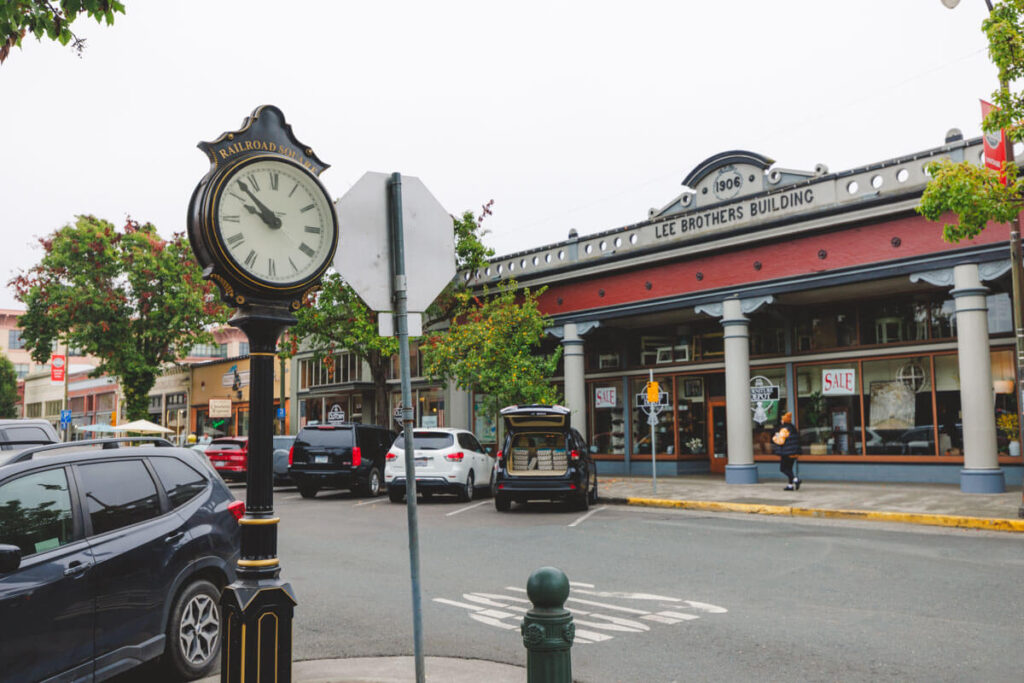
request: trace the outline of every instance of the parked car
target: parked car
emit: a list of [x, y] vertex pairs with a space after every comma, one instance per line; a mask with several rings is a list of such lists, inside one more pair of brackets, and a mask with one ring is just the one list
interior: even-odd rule
[[396, 436], [395, 432], [385, 427], [354, 423], [308, 425], [298, 432], [291, 452], [292, 456], [289, 473], [303, 498], [313, 498], [320, 489], [330, 487], [348, 489], [360, 495], [373, 497], [383, 492], [383, 473], [385, 469], [386, 455]]
[[578, 509], [586, 509], [598, 499], [598, 483], [596, 466], [586, 442], [580, 433], [570, 426], [570, 410], [558, 405], [518, 405], [504, 408], [500, 411], [506, 431], [502, 449], [498, 454], [494, 480], [494, 494], [495, 506], [498, 511], [508, 511], [513, 501], [521, 503], [534, 499], [565, 500]]
[[103, 439], [34, 447], [0, 463], [0, 662], [0, 678], [13, 681], [65, 680], [103, 680], [158, 657], [178, 681], [208, 676], [216, 664], [222, 633], [220, 590], [235, 578], [244, 503], [236, 500], [207, 461], [190, 449], [151, 445], [111, 448], [125, 440]]
[[60, 440], [59, 436], [53, 426], [49, 421], [41, 419], [0, 419], [0, 463], [14, 452], [19, 452], [33, 446], [56, 443]]
[[205, 451], [206, 456], [217, 471], [226, 480], [245, 481], [247, 476], [248, 437], [220, 437], [213, 440], [207, 447]]
[[273, 438], [273, 475], [275, 484], [284, 484], [292, 482], [288, 471], [290, 454], [295, 440], [295, 435], [275, 435]]
[[[416, 487], [425, 497], [437, 493], [454, 493], [463, 501], [471, 501], [477, 491], [490, 491], [495, 460], [487, 453], [473, 434], [466, 430], [450, 428], [413, 429]], [[405, 435], [400, 433], [386, 456], [385, 481], [391, 502], [398, 503], [402, 501], [407, 489], [407, 475], [405, 463]]]

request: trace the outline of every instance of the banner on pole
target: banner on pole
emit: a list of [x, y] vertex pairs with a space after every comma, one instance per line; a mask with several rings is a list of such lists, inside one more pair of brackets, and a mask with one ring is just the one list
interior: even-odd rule
[[[983, 158], [985, 167], [995, 171], [999, 173], [1001, 181], [1004, 185], [1008, 182], [1002, 166], [1007, 160], [1006, 136], [1004, 130], [1001, 129], [997, 132], [983, 134], [983, 147], [984, 151]], [[996, 107], [988, 102], [981, 100], [983, 121]]]

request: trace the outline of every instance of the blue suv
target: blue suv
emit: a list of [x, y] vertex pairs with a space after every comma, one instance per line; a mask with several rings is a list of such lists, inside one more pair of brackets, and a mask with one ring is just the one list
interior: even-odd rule
[[178, 680], [192, 680], [209, 674], [217, 663], [221, 634], [220, 592], [235, 576], [244, 503], [237, 501], [203, 456], [158, 439], [132, 439], [150, 444], [119, 447], [125, 440], [101, 439], [31, 448], [9, 457], [0, 451], [0, 672], [3, 680], [34, 681], [104, 680], [157, 657]]

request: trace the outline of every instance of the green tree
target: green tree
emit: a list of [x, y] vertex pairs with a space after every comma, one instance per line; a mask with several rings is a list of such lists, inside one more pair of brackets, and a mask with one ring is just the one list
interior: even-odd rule
[[0, 65], [4, 62], [12, 47], [21, 47], [22, 39], [29, 33], [41, 41], [44, 36], [63, 45], [70, 45], [80, 56], [87, 40], [76, 35], [71, 29], [71, 24], [81, 15], [92, 17], [99, 23], [113, 24], [116, 13], [124, 14], [124, 4], [116, 0], [0, 0]]
[[127, 418], [133, 420], [147, 417], [147, 396], [164, 364], [176, 360], [180, 351], [213, 338], [206, 327], [225, 321], [225, 311], [208, 282], [204, 282], [184, 234], [175, 234], [170, 241], [161, 238], [152, 224], [141, 225], [129, 218], [120, 232], [110, 223], [91, 216], [80, 216], [72, 223], [39, 240], [45, 252], [39, 264], [11, 279], [17, 299], [26, 306], [26, 313], [19, 318], [23, 340], [35, 362], [47, 363], [55, 344], [63, 342], [100, 360], [92, 376], [109, 375], [118, 377], [125, 397]]
[[[1024, 195], [1024, 186], [1013, 163], [1004, 166], [1005, 186], [1000, 179], [1000, 173], [966, 161], [958, 163], [944, 160], [929, 165], [928, 170], [932, 177], [917, 208], [918, 212], [930, 220], [939, 221], [949, 212], [955, 214], [956, 222], [944, 224], [943, 238], [950, 243], [972, 238], [983, 230], [988, 222], [1007, 223], [1018, 215]], [[1024, 139], [1024, 94], [1020, 89], [1024, 75], [1024, 0], [1003, 0], [996, 4], [981, 26], [989, 44], [989, 57], [997, 68], [1001, 87], [991, 95], [996, 108], [982, 121], [985, 133], [996, 133], [1001, 129], [1006, 131], [1009, 145]]]
[[[375, 420], [386, 423], [389, 414], [387, 380], [392, 357], [398, 353], [398, 337], [382, 337], [378, 335], [377, 314], [368, 307], [338, 273], [331, 271], [325, 277], [321, 287], [297, 313], [298, 323], [286, 334], [280, 347], [280, 356], [289, 358], [297, 353], [301, 343], [312, 352], [317, 360], [324, 363], [329, 373], [333, 371], [335, 353], [344, 350], [354, 354], [367, 363], [375, 391]], [[482, 236], [487, 233], [480, 225], [484, 217], [491, 214], [493, 200], [483, 206], [479, 222], [469, 210], [453, 220], [457, 265], [459, 269], [480, 267], [494, 251], [482, 245]], [[454, 294], [460, 286], [453, 281], [437, 298], [427, 314], [428, 319], [442, 318], [457, 304]]]
[[498, 409], [507, 405], [522, 403], [553, 403], [559, 400], [557, 389], [549, 380], [556, 370], [561, 353], [560, 347], [550, 354], [542, 353], [542, 343], [546, 336], [545, 329], [552, 321], [539, 310], [538, 299], [545, 289], [533, 293], [527, 288], [517, 293], [517, 282], [511, 280], [502, 284], [493, 295], [486, 287], [481, 297], [465, 292], [456, 295], [461, 304], [448, 330], [429, 336], [424, 346], [424, 373], [436, 379], [454, 380], [459, 388], [475, 392], [483, 399], [483, 408], [488, 414], [497, 416]]
[[17, 406], [19, 402], [17, 387], [17, 373], [11, 360], [5, 354], [0, 354], [0, 418], [14, 418], [18, 417], [18, 411]]

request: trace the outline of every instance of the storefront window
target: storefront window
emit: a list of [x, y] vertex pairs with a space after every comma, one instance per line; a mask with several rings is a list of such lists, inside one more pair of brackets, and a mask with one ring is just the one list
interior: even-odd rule
[[473, 404], [473, 430], [479, 441], [486, 446], [497, 443], [497, 433], [495, 416], [488, 413], [484, 408], [485, 395], [474, 395]]
[[864, 344], [885, 344], [925, 340], [929, 338], [929, 319], [932, 306], [928, 303], [902, 302], [892, 302], [887, 300], [865, 304], [862, 310], [861, 325], [862, 331], [861, 335]]
[[599, 453], [610, 454], [624, 454], [625, 448], [624, 398], [622, 394], [622, 382], [613, 382], [590, 383], [589, 410], [591, 421], [590, 445]]
[[935, 455], [935, 424], [932, 411], [932, 387], [930, 357], [912, 357], [864, 362], [864, 403], [866, 414], [866, 452], [870, 455]]
[[700, 376], [684, 376], [676, 378], [676, 402], [678, 441], [681, 454], [702, 455], [707, 453], [707, 405], [705, 394], [704, 378]]
[[1016, 428], [1017, 408], [1017, 394], [1014, 379], [1014, 352], [1007, 350], [991, 352], [991, 370], [994, 390], [996, 427], [998, 451], [1000, 455], [1020, 456], [1021, 452], [1018, 432]]
[[852, 360], [836, 364], [799, 366], [796, 371], [797, 393], [797, 426], [799, 430], [802, 453], [816, 455], [861, 455], [860, 379], [857, 361]]
[[[657, 414], [657, 423], [654, 427], [655, 452], [670, 455], [675, 453], [673, 418], [673, 409], [672, 402], [675, 395], [673, 377], [654, 377], [659, 384], [660, 390], [667, 393], [668, 405]], [[633, 420], [631, 428], [632, 444], [631, 452], [634, 456], [646, 453], [651, 454], [651, 426], [648, 422], [648, 415], [641, 407], [633, 407]], [[630, 384], [631, 390], [630, 394], [631, 404], [637, 406], [635, 397], [645, 391], [648, 379], [639, 377], [631, 379]]]
[[802, 352], [852, 346], [857, 343], [855, 309], [850, 306], [835, 305], [824, 309], [815, 310], [798, 317], [795, 327], [795, 351]]
[[238, 430], [236, 435], [241, 436], [246, 436], [249, 434], [250, 418], [250, 414], [249, 410], [239, 410], [236, 415], [237, 419]]
[[775, 355], [784, 354], [786, 350], [785, 340], [786, 336], [786, 322], [780, 319], [780, 314], [776, 311], [763, 312], [759, 311], [750, 315], [749, 333], [750, 337], [750, 352], [751, 356], [766, 355]]
[[444, 413], [445, 409], [443, 393], [440, 389], [418, 390], [418, 405], [419, 407], [416, 424], [420, 427], [431, 428], [446, 426]]

